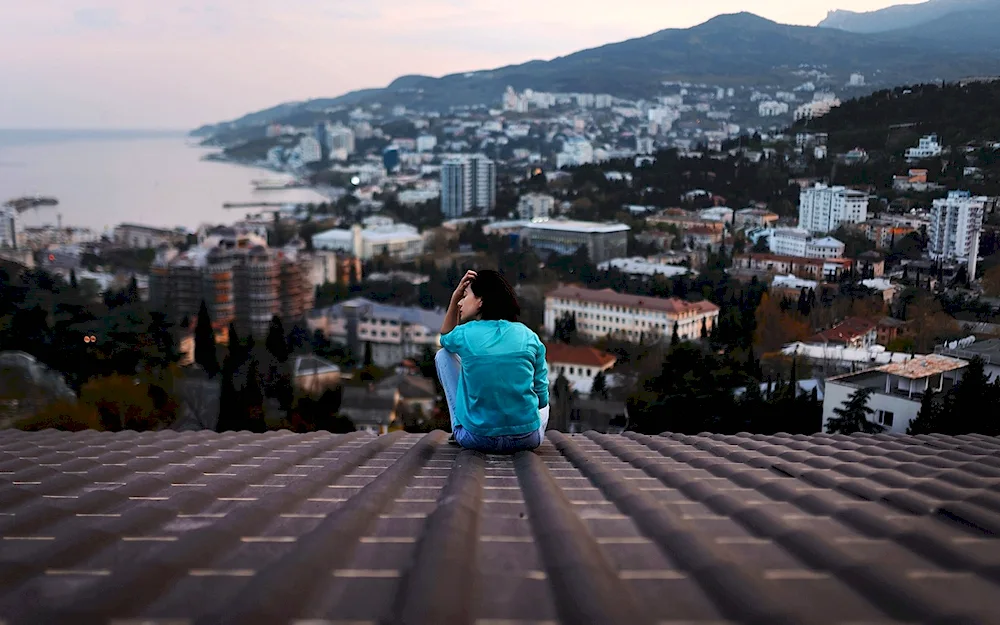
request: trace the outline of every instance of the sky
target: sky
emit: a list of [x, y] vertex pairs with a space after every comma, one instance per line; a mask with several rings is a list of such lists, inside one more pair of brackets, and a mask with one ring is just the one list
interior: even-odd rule
[[815, 25], [832, 9], [867, 11], [902, 3], [898, 0], [821, 0], [806, 2], [787, 0], [711, 0], [690, 3], [679, 0], [375, 0], [0, 0], [0, 128], [157, 128], [184, 129], [229, 119], [283, 102], [336, 96], [357, 88], [384, 86], [399, 76], [408, 74], [441, 75], [554, 57], [664, 29], [690, 27], [719, 14], [748, 11], [782, 23]]

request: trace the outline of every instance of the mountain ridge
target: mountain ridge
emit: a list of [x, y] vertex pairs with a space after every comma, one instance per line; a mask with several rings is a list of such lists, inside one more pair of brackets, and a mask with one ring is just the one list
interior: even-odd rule
[[988, 8], [1000, 10], [1000, 0], [928, 0], [927, 2], [912, 4], [900, 4], [869, 12], [857, 12], [846, 10], [835, 10], [829, 11], [826, 18], [819, 23], [817, 27], [837, 29], [862, 34], [873, 34], [897, 30], [914, 28], [933, 21], [955, 12]]
[[[995, 50], [979, 40], [959, 37], [963, 45], [931, 38], [931, 44], [907, 30], [874, 35], [854, 33], [839, 29], [780, 24], [748, 12], [720, 15], [694, 27], [665, 29], [643, 36], [575, 52], [545, 61], [538, 60], [485, 70], [457, 73], [437, 77], [410, 75], [398, 77], [385, 88], [354, 91], [335, 98], [315, 100], [298, 105], [297, 110], [317, 110], [321, 107], [350, 106], [376, 99], [384, 104], [401, 104], [418, 109], [496, 102], [508, 84], [518, 90], [529, 88], [541, 91], [606, 93], [629, 98], [647, 98], [657, 95], [664, 80], [683, 80], [731, 86], [768, 86], [789, 88], [805, 80], [793, 73], [802, 66], [823, 68], [843, 84], [850, 73], [859, 72], [879, 77], [883, 85], [918, 83], [1000, 73], [1000, 46]], [[197, 130], [203, 136], [218, 128], [265, 123], [269, 111], [284, 112], [280, 105], [221, 125], [208, 125]], [[983, 15], [956, 13], [949, 29], [983, 28]], [[1000, 23], [1000, 18], [987, 16], [987, 24]], [[938, 2], [954, 2], [959, 0], [934, 0]]]

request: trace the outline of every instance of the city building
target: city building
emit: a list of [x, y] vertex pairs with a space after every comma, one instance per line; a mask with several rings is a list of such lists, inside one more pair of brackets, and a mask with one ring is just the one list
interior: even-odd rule
[[802, 279], [793, 275], [779, 276], [774, 277], [770, 285], [770, 291], [774, 294], [776, 294], [791, 298], [797, 298], [803, 289], [810, 290], [814, 290], [818, 288], [820, 282], [813, 280]]
[[152, 309], [166, 312], [175, 323], [186, 317], [194, 320], [203, 301], [206, 305], [214, 326], [224, 328], [232, 322], [242, 334], [247, 332], [260, 336], [266, 333], [272, 317], [276, 315], [291, 321], [301, 319], [313, 307], [315, 287], [310, 278], [313, 272], [313, 257], [304, 252], [305, 243], [298, 239], [281, 249], [268, 248], [264, 240], [252, 234], [240, 233], [230, 228], [218, 228], [199, 245], [180, 253], [164, 245], [159, 248], [149, 277], [149, 302]]
[[752, 208], [745, 208], [734, 212], [733, 225], [736, 230], [741, 230], [757, 228], [768, 228], [772, 227], [777, 223], [779, 216], [775, 213], [764, 209]]
[[912, 161], [916, 161], [924, 159], [940, 157], [942, 153], [942, 147], [939, 142], [936, 134], [932, 134], [923, 137], [919, 140], [918, 145], [907, 149], [905, 153], [905, 159]]
[[550, 386], [554, 385], [560, 374], [565, 377], [573, 391], [586, 395], [590, 395], [594, 378], [600, 370], [605, 372], [613, 368], [617, 359], [613, 354], [599, 350], [589, 346], [575, 346], [554, 342], [547, 342], [545, 346]]
[[982, 359], [984, 364], [984, 371], [990, 382], [995, 382], [1000, 376], [1000, 338], [994, 338], [980, 341], [974, 335], [958, 341], [954, 341], [935, 347], [935, 353], [950, 357], [968, 360], [978, 357]]
[[326, 131], [327, 139], [328, 153], [331, 159], [343, 161], [355, 152], [355, 133], [351, 128], [340, 125], [328, 126]]
[[564, 255], [572, 255], [582, 246], [586, 247], [590, 261], [598, 264], [610, 259], [624, 257], [627, 252], [628, 234], [632, 228], [622, 223], [603, 223], [558, 219], [530, 221], [522, 232], [522, 242], [539, 251]]
[[829, 329], [817, 333], [810, 338], [808, 342], [815, 343], [838, 345], [856, 349], [867, 349], [876, 344], [877, 338], [877, 322], [858, 317], [849, 317]]
[[561, 286], [545, 295], [544, 328], [550, 336], [554, 333], [556, 320], [566, 315], [575, 316], [577, 332], [590, 339], [599, 339], [608, 335], [637, 343], [646, 338], [671, 338], [675, 326], [681, 340], [699, 340], [703, 326], [709, 333], [718, 321], [719, 307], [707, 301], [691, 302], [675, 298], [660, 298], [620, 294], [610, 289], [596, 290], [573, 286]]
[[556, 166], [558, 170], [564, 167], [573, 167], [593, 163], [594, 161], [594, 149], [592, 143], [581, 137], [574, 136], [568, 138], [564, 141], [562, 151], [556, 155]]
[[603, 271], [613, 268], [631, 276], [652, 276], [659, 275], [670, 278], [690, 273], [688, 266], [653, 261], [639, 257], [632, 258], [616, 258], [597, 264], [598, 270]]
[[479, 154], [447, 160], [443, 163], [441, 169], [441, 211], [446, 219], [460, 217], [474, 210], [487, 212], [496, 206], [496, 164], [484, 155]]
[[699, 210], [698, 215], [702, 220], [716, 222], [720, 222], [726, 224], [732, 223], [734, 219], [734, 210], [724, 206], [717, 206]]
[[771, 253], [780, 256], [790, 256], [810, 258], [839, 258], [843, 256], [845, 249], [844, 243], [832, 237], [815, 238], [806, 230], [799, 228], [774, 228], [776, 229], [763, 231], [769, 235], [769, 248]]
[[848, 86], [855, 87], [861, 87], [865, 86], [865, 78], [864, 74], [858, 73], [852, 73], [849, 78]]
[[758, 105], [758, 115], [761, 117], [773, 117], [787, 114], [789, 110], [789, 104], [785, 102], [771, 101], [761, 101]]
[[759, 253], [750, 253], [746, 254], [735, 254], [733, 258], [733, 269], [768, 275], [790, 275], [803, 276], [813, 279], [832, 281], [837, 279], [843, 274], [850, 271], [854, 264], [854, 260], [843, 258], [826, 259], [784, 256]]
[[390, 145], [383, 150], [383, 165], [387, 173], [393, 173], [397, 171], [400, 165], [400, 154], [398, 146], [394, 145]]
[[307, 164], [321, 161], [323, 158], [323, 144], [315, 138], [310, 136], [304, 136], [301, 139], [295, 151], [297, 153], [298, 159]]
[[938, 393], [948, 391], [960, 380], [968, 363], [963, 360], [934, 354], [909, 358], [902, 362], [895, 362], [864, 371], [836, 376], [826, 380], [823, 408], [823, 431], [827, 430], [829, 420], [837, 416], [834, 410], [841, 407], [859, 388], [870, 388], [874, 390], [867, 404], [875, 412], [869, 416], [870, 420], [885, 427], [887, 433], [905, 434], [911, 422], [919, 413], [921, 400], [928, 389]]
[[883, 255], [876, 251], [869, 251], [860, 254], [855, 258], [857, 274], [865, 278], [879, 279], [884, 275], [885, 265], [885, 261]]
[[883, 219], [870, 219], [853, 227], [862, 232], [869, 241], [872, 241], [877, 249], [890, 249], [895, 242], [911, 232], [915, 231], [914, 227], [899, 225], [891, 221]]
[[142, 249], [149, 249], [156, 248], [163, 244], [174, 246], [184, 242], [187, 234], [180, 230], [158, 228], [137, 224], [122, 223], [114, 228], [113, 239], [116, 244], [129, 248]]
[[408, 358], [419, 358], [426, 348], [435, 349], [440, 347], [439, 339], [441, 326], [444, 320], [444, 311], [431, 311], [416, 307], [404, 307], [384, 305], [362, 298], [355, 298], [321, 311], [314, 312], [307, 321], [311, 331], [320, 330], [331, 340], [349, 346], [353, 355], [360, 360], [366, 349], [365, 344], [371, 344], [372, 362], [379, 367], [393, 366]]
[[14, 249], [18, 248], [18, 236], [20, 233], [20, 221], [19, 214], [16, 208], [9, 206], [0, 206], [0, 248], [7, 248]]
[[538, 193], [529, 193], [524, 195], [520, 198], [517, 210], [519, 218], [523, 220], [542, 219], [548, 218], [552, 215], [555, 203], [555, 199], [550, 195]]
[[434, 150], [437, 145], [437, 137], [429, 134], [425, 134], [417, 137], [416, 142], [416, 148], [418, 152], [430, 152]]
[[928, 253], [933, 260], [957, 261], [967, 263], [969, 279], [974, 279], [976, 274], [980, 236], [985, 214], [986, 197], [972, 197], [968, 191], [951, 191], [946, 198], [933, 200], [930, 226], [928, 230]]
[[824, 184], [817, 184], [812, 187], [803, 188], [800, 193], [798, 226], [814, 233], [826, 233], [835, 230], [842, 224], [854, 224], [864, 222], [867, 218], [868, 198], [866, 194], [839, 186], [830, 187]]
[[317, 250], [328, 250], [348, 254], [365, 261], [384, 254], [399, 260], [411, 260], [421, 255], [424, 249], [424, 238], [413, 225], [396, 223], [387, 218], [374, 216], [365, 219], [364, 226], [356, 224], [349, 229], [334, 229], [323, 231], [312, 236], [312, 247]]

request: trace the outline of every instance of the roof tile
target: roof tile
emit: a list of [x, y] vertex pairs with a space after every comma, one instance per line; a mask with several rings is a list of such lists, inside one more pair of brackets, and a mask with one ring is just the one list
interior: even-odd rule
[[1000, 565], [1000, 440], [982, 436], [802, 435], [566, 435], [552, 431], [540, 450], [511, 457], [486, 456], [444, 444], [445, 434], [409, 435], [171, 432], [82, 433], [1, 431], [0, 450], [0, 619], [6, 623], [121, 622], [284, 623], [300, 619], [413, 623], [534, 622], [643, 623], [687, 621], [695, 623], [998, 622]]

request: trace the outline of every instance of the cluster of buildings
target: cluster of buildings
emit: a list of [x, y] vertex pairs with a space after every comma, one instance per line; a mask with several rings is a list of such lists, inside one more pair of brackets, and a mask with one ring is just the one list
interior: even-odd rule
[[223, 331], [232, 322], [239, 332], [264, 336], [274, 315], [290, 320], [302, 320], [313, 307], [316, 283], [335, 273], [335, 256], [306, 254], [304, 241], [296, 240], [281, 249], [269, 248], [265, 240], [256, 235], [223, 227], [208, 232], [197, 245], [182, 252], [163, 244], [159, 248], [149, 276], [149, 303], [152, 308], [166, 312], [173, 323], [196, 319], [200, 306], [204, 301], [215, 328]]

